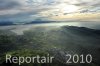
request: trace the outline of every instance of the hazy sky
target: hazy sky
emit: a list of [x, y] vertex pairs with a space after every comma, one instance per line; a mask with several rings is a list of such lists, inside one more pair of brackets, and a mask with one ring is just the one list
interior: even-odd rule
[[49, 20], [53, 21], [51, 20], [66, 21], [100, 21], [100, 0], [0, 0], [0, 21], [12, 21], [19, 22], [36, 20], [40, 19], [38, 20]]

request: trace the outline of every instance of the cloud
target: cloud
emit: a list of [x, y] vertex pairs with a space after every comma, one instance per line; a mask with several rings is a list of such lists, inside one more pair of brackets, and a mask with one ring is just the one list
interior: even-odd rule
[[13, 1], [9, 0], [11, 1], [5, 0], [0, 0], [0, 10], [5, 10], [15, 8], [20, 6], [21, 5], [17, 2]]
[[[100, 11], [100, 0], [0, 0], [0, 21], [4, 20], [8, 20], [17, 21], [15, 20], [22, 21], [28, 20], [41, 19], [50, 20], [50, 18], [61, 15], [65, 15], [65, 16], [69, 14], [80, 13], [99, 13]], [[64, 9], [66, 10], [66, 11], [62, 12], [63, 8], [67, 7], [69, 6], [67, 5], [72, 6], [78, 7], [77, 11], [71, 12], [73, 11], [67, 12], [68, 11], [66, 9], [70, 9], [68, 8]], [[62, 4], [65, 4], [63, 7]]]

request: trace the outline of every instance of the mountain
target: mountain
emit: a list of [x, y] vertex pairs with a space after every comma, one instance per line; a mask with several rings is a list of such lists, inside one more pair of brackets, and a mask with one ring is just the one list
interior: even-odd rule
[[16, 23], [18, 22], [15, 23], [10, 21], [0, 21], [0, 26], [4, 26], [13, 25], [17, 25], [24, 24], [22, 25], [33, 24], [39, 24], [44, 23], [48, 23], [57, 22], [55, 21], [37, 21], [25, 22], [20, 22]]
[[24, 24], [39, 24], [44, 23], [48, 23], [57, 22], [55, 21], [40, 21], [36, 20], [38, 21], [32, 21]]
[[47, 50], [52, 54], [55, 55], [55, 59], [60, 62], [64, 62], [63, 63], [67, 60], [65, 58], [66, 53], [73, 54], [71, 55], [76, 54], [85, 54], [83, 55], [91, 54], [93, 57], [93, 64], [99, 64], [100, 59], [99, 55], [100, 57], [100, 30], [92, 29], [84, 27], [70, 26], [64, 26], [60, 27], [46, 27], [36, 28], [36, 30], [30, 29], [32, 30], [24, 31], [24, 36], [28, 38], [32, 44], [31, 43], [30, 47], [28, 42], [27, 49], [28, 47], [31, 48], [33, 47], [33, 44], [35, 44], [35, 49], [36, 47], [41, 48]]
[[10, 21], [1, 21], [0, 24], [0, 26], [3, 26], [14, 25], [14, 23]]
[[[69, 66], [71, 65], [69, 65], [65, 64], [66, 60], [66, 59], [65, 55], [68, 54], [72, 54], [70, 55], [76, 54], [80, 55], [81, 54], [85, 55], [90, 54], [93, 56], [93, 61], [89, 65], [87, 64], [84, 66], [98, 66], [100, 65], [99, 60], [100, 62], [100, 30], [92, 29], [84, 27], [70, 26], [63, 26], [59, 27], [40, 27], [34, 28], [27, 30], [23, 31], [23, 35], [18, 35], [10, 31], [1, 31], [0, 34], [0, 45], [1, 45], [0, 47], [2, 51], [2, 53], [1, 54], [9, 52], [13, 54], [14, 55], [21, 55], [25, 56], [25, 54], [21, 54], [24, 53], [26, 53], [26, 55], [33, 55], [32, 56], [36, 53], [39, 53], [43, 51], [43, 53], [46, 52], [44, 53], [49, 53], [49, 54], [54, 56], [55, 58], [55, 62], [57, 63], [56, 65], [52, 64], [51, 66], [62, 66], [60, 65], [66, 66], [66, 65]], [[76, 64], [78, 65], [72, 64], [71, 66], [78, 66], [83, 66], [83, 64]], [[28, 49], [29, 51], [25, 51], [25, 49]], [[11, 33], [10, 35], [9, 33], [9, 36], [7, 32]], [[14, 48], [11, 48], [11, 44], [12, 46]], [[13, 50], [14, 52], [10, 51]], [[62, 64], [59, 65], [59, 63], [60, 63]], [[31, 49], [32, 52], [30, 52]], [[44, 66], [46, 66], [45, 63]], [[32, 51], [34, 50], [35, 52]], [[4, 33], [5, 32], [7, 33]], [[20, 51], [22, 52], [19, 52]], [[27, 54], [28, 53], [30, 54]]]

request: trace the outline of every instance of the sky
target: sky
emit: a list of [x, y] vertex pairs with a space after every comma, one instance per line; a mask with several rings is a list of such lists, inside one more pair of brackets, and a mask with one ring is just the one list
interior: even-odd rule
[[47, 20], [52, 21], [98, 21], [99, 23], [100, 19], [100, 0], [0, 0], [0, 21], [6, 21], [21, 22], [26, 22], [40, 20], [45, 21], [49, 21]]

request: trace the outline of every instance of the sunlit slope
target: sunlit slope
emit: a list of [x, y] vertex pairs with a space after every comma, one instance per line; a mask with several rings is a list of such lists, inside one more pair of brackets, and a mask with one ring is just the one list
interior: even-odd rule
[[96, 54], [96, 57], [99, 57], [99, 54], [100, 50], [99, 52], [100, 47], [99, 42], [100, 44], [100, 31], [98, 30], [89, 29], [84, 27], [67, 26], [66, 26], [61, 26], [63, 27], [54, 27], [56, 28], [52, 27], [54, 28], [46, 27], [38, 28], [35, 30], [32, 29], [24, 32], [24, 37], [28, 38], [28, 40], [32, 40], [30, 42], [31, 46], [28, 44], [26, 45], [32, 47], [33, 49], [34, 45], [33, 47], [34, 44], [36, 49], [36, 46], [40, 48], [42, 47], [43, 50], [48, 50], [52, 51], [52, 49], [59, 49], [63, 51], [74, 52], [72, 53], [81, 54], [93, 54], [94, 58]]

